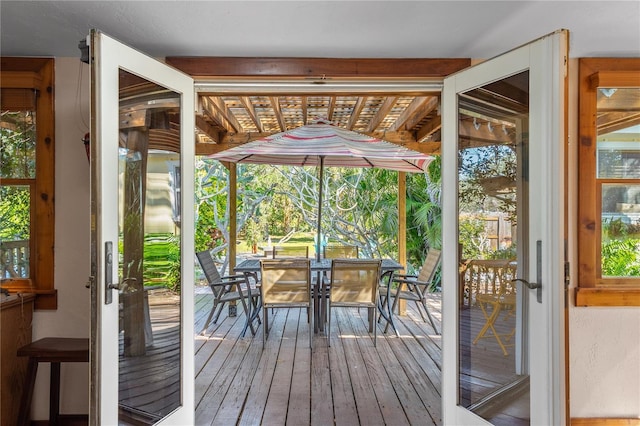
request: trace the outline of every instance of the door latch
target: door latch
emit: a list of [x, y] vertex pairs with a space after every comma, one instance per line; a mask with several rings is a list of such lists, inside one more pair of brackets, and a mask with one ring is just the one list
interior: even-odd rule
[[517, 278], [510, 281], [513, 282], [520, 282], [524, 284], [527, 288], [532, 290], [535, 289], [538, 303], [542, 303], [542, 285], [541, 281], [542, 271], [542, 241], [538, 239], [536, 247], [537, 255], [536, 264], [537, 278], [536, 282], [530, 282], [525, 279]]

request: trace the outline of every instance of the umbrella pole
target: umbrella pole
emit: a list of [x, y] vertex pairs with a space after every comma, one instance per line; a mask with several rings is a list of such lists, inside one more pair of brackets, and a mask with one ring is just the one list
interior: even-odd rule
[[318, 209], [317, 231], [316, 246], [316, 260], [320, 260], [321, 255], [320, 253], [322, 241], [321, 240], [321, 226], [322, 210], [323, 188], [324, 161], [325, 157], [324, 156], [320, 156], [319, 174]]

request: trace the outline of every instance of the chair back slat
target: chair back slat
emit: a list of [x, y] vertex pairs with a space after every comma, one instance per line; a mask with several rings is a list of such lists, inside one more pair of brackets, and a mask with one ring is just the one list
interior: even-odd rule
[[205, 251], [195, 253], [198, 260], [209, 285], [212, 291], [216, 297], [223, 291], [223, 287], [212, 285], [214, 284], [218, 284], [222, 282], [221, 276], [209, 251]]
[[380, 277], [381, 260], [337, 259], [332, 262], [330, 299], [332, 304], [371, 304], [375, 305]]
[[359, 255], [359, 251], [358, 246], [350, 245], [329, 245], [324, 247], [324, 258], [329, 259], [357, 259]]
[[273, 258], [299, 258], [309, 258], [309, 246], [300, 246], [278, 246], [274, 247], [273, 252]]
[[263, 305], [294, 304], [308, 305], [311, 299], [310, 290], [311, 277], [310, 270], [310, 259], [278, 259], [274, 260], [261, 260], [261, 285]]
[[434, 249], [430, 249], [421, 268], [418, 276], [417, 281], [422, 282], [431, 282], [434, 276], [441, 259], [441, 251]]

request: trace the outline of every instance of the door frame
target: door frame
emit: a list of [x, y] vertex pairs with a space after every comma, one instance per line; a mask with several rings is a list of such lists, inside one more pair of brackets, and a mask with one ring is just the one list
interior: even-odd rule
[[[568, 415], [565, 355], [566, 351], [565, 308], [565, 283], [564, 276], [566, 232], [565, 209], [566, 89], [568, 50], [568, 31], [560, 30], [446, 78], [443, 93], [443, 113], [444, 117], [442, 150], [443, 166], [443, 211], [458, 211], [457, 151], [458, 131], [456, 94], [528, 69], [530, 73], [530, 164], [545, 164], [546, 168], [529, 167], [529, 182], [538, 182], [539, 191], [534, 191], [530, 186], [529, 211], [530, 226], [529, 239], [529, 253], [536, 254], [536, 240], [542, 240], [545, 244], [543, 251], [543, 304], [538, 304], [535, 297], [529, 297], [529, 326], [532, 342], [536, 342], [536, 355], [529, 358], [531, 377], [531, 416], [542, 416], [540, 420], [532, 419], [532, 423], [549, 424], [567, 423]], [[460, 290], [458, 285], [443, 285], [443, 297], [443, 344], [442, 395], [444, 424], [477, 424], [485, 420], [457, 405], [458, 391], [457, 383], [459, 371], [458, 340], [458, 303]], [[458, 283], [459, 278], [458, 223], [457, 215], [444, 215], [443, 220], [443, 282]], [[529, 276], [536, 277], [535, 260], [529, 263]], [[447, 173], [447, 168], [453, 166], [455, 171]], [[543, 213], [533, 216], [534, 210]], [[546, 348], [541, 357], [540, 348]]]

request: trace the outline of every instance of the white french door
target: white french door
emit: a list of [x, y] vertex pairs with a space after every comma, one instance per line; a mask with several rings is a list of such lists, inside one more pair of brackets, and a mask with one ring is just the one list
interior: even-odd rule
[[[91, 173], [92, 255], [91, 424], [193, 424], [194, 415], [193, 286], [194, 233], [193, 229], [194, 87], [190, 77], [95, 30], [89, 36], [92, 77]], [[148, 258], [157, 261], [164, 269], [157, 274]]]
[[[467, 425], [488, 424], [520, 424], [559, 425], [565, 422], [564, 252], [564, 210], [565, 83], [567, 64], [568, 32], [561, 30], [446, 78], [443, 93], [443, 212], [458, 212], [443, 216], [443, 424]], [[472, 229], [499, 210], [509, 227], [491, 235]]]

